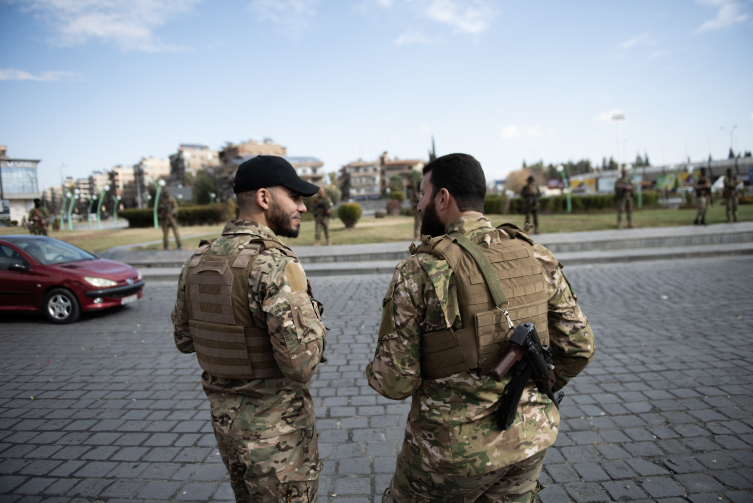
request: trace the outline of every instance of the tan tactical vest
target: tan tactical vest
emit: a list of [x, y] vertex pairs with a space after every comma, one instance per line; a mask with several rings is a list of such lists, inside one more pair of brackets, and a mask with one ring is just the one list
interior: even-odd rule
[[[506, 306], [497, 307], [479, 266], [469, 252], [458, 245], [456, 239], [446, 235], [426, 242], [412, 250], [416, 253], [426, 252], [447, 261], [454, 273], [463, 328], [459, 330], [447, 329], [424, 333], [422, 337], [421, 356], [422, 378], [437, 379], [479, 368], [480, 374], [488, 374], [509, 348], [510, 343], [504, 341], [509, 328], [503, 312]], [[513, 239], [497, 229], [476, 236], [471, 240], [488, 259], [499, 280], [509, 303], [509, 316], [514, 326], [526, 322], [534, 323], [543, 347], [548, 345], [548, 310], [544, 271], [538, 260], [534, 257], [532, 247], [533, 241], [521, 230], [509, 223], [502, 227]], [[489, 236], [495, 242], [489, 245], [483, 244], [484, 236]]]
[[210, 243], [205, 242], [198, 248], [188, 266], [186, 297], [188, 306], [190, 331], [200, 366], [213, 376], [231, 379], [259, 379], [280, 378], [284, 376], [273, 357], [273, 350], [267, 326], [257, 328], [249, 310], [248, 291], [249, 274], [259, 253], [268, 248], [280, 248], [286, 255], [296, 257], [293, 252], [276, 241], [256, 239], [247, 236], [249, 241], [244, 248], [230, 255], [216, 255], [209, 252]]

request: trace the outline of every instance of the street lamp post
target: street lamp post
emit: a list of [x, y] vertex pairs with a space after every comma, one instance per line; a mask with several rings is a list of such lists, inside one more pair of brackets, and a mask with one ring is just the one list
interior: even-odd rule
[[62, 200], [60, 208], [60, 217], [61, 229], [64, 228], [65, 224], [65, 216], [66, 212], [65, 207], [67, 199], [66, 194], [66, 193], [63, 188], [61, 191], [61, 198]]
[[79, 189], [75, 189], [74, 191], [74, 195], [71, 200], [68, 211], [68, 230], [72, 230], [73, 229], [72, 224], [72, 213], [74, 205], [76, 200], [79, 199], [80, 190]]
[[105, 185], [100, 192], [99, 196], [99, 200], [100, 200], [102, 204], [98, 204], [97, 211], [97, 220], [98, 230], [101, 230], [101, 211], [102, 205], [105, 203], [104, 194], [110, 190], [110, 186], [109, 185]]
[[619, 151], [619, 164], [618, 169], [621, 169], [623, 161], [622, 146], [620, 139], [620, 122], [625, 120], [624, 114], [620, 113], [614, 113], [611, 118], [617, 125], [617, 139]]
[[156, 191], [154, 207], [154, 225], [155, 229], [159, 228], [158, 221], [158, 209], [160, 198], [160, 194], [162, 189], [166, 184], [165, 180], [161, 179], [158, 182], [152, 181], [156, 188]]
[[724, 131], [728, 131], [730, 134], [730, 152], [733, 152], [733, 135], [734, 131], [737, 127], [737, 125], [735, 125], [730, 129], [723, 127], [720, 128]]
[[88, 223], [88, 227], [91, 228], [92, 226], [90, 217], [92, 212], [92, 204], [97, 201], [97, 197], [98, 198], [96, 193], [95, 193], [90, 196], [90, 200], [88, 210], [87, 217]]
[[114, 205], [114, 224], [117, 225], [119, 203], [121, 199], [121, 198], [120, 194], [116, 196], [112, 196], [113, 201]]
[[216, 197], [216, 193], [211, 193], [209, 194], [210, 198], [210, 204], [214, 203]]
[[571, 197], [567, 172], [567, 167], [561, 164], [556, 169], [560, 174], [562, 178], [565, 187], [564, 190], [566, 194], [567, 206], [567, 213], [572, 213]]

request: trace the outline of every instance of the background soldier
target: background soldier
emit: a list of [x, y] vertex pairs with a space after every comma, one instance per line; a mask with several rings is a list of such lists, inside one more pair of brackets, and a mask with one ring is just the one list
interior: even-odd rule
[[300, 179], [291, 165], [279, 156], [258, 156], [239, 165], [234, 185], [239, 207], [239, 219], [227, 222], [220, 238], [210, 242], [204, 241], [182, 268], [176, 304], [172, 315], [175, 343], [182, 353], [196, 352], [200, 366], [205, 369], [200, 380], [210, 402], [212, 424], [222, 459], [230, 474], [231, 485], [237, 502], [317, 502], [318, 478], [321, 469], [310, 382], [326, 344], [325, 328], [320, 319], [320, 305], [311, 298], [312, 292], [297, 256], [277, 236], [297, 237], [300, 229], [300, 216], [306, 209], [300, 196], [312, 196], [319, 188]]
[[737, 210], [739, 194], [737, 188], [741, 182], [739, 178], [732, 173], [732, 169], [728, 167], [724, 181], [723, 196], [725, 200], [727, 222], [738, 222], [738, 215]]
[[[486, 284], [472, 279], [483, 276], [471, 255], [458, 245], [456, 239], [473, 240], [476, 252], [495, 255], [490, 274], [496, 273], [509, 301], [509, 310], [513, 323], [534, 322], [543, 344], [551, 344], [558, 387], [563, 387], [584, 368], [593, 357], [595, 350], [593, 332], [553, 254], [511, 223], [494, 229], [482, 213], [486, 187], [483, 169], [473, 157], [463, 154], [450, 154], [425, 165], [421, 200], [423, 244], [411, 248], [412, 256], [398, 264], [383, 302], [384, 308], [375, 357], [366, 370], [369, 385], [386, 398], [401, 400], [412, 396], [412, 405], [395, 473], [381, 502], [445, 501], [530, 502], [539, 489], [538, 478], [548, 447], [555, 442], [560, 418], [553, 402], [538, 392], [530, 381], [524, 388], [513, 424], [503, 432], [496, 424], [500, 399], [515, 370], [515, 366], [499, 383], [488, 374], [510, 344], [502, 342], [508, 329], [502, 312], [495, 307]], [[510, 274], [515, 271], [515, 289]]]
[[30, 209], [28, 216], [30, 234], [48, 236], [47, 227], [47, 221], [49, 217], [49, 213], [47, 209], [43, 207], [40, 199], [34, 199], [34, 208]]
[[315, 234], [315, 241], [314, 246], [319, 246], [320, 244], [321, 232], [323, 229], [327, 246], [331, 245], [329, 233], [329, 220], [332, 213], [332, 202], [326, 194], [324, 190], [320, 188], [314, 200]]
[[633, 195], [634, 187], [629, 178], [626, 170], [624, 167], [621, 172], [621, 176], [615, 183], [615, 194], [618, 208], [617, 219], [617, 228], [621, 230], [622, 226], [621, 221], [623, 212], [625, 212], [627, 217], [628, 228], [635, 228], [632, 223]]
[[540, 205], [539, 199], [541, 194], [533, 176], [528, 176], [527, 183], [521, 190], [521, 196], [524, 200], [526, 205], [526, 212], [525, 223], [533, 222], [534, 234], [538, 234], [538, 212]]
[[420, 182], [418, 182], [413, 189], [411, 200], [411, 207], [414, 219], [414, 239], [417, 240], [420, 238], [421, 212], [416, 208], [420, 200]]
[[168, 239], [170, 227], [172, 228], [178, 250], [182, 250], [182, 247], [177, 223], [178, 209], [177, 201], [172, 197], [170, 197], [168, 188], [166, 186], [162, 191], [160, 198], [158, 214], [159, 223], [163, 232], [163, 249], [168, 250], [169, 241]]
[[695, 181], [694, 187], [697, 199], [697, 208], [698, 208], [696, 217], [694, 221], [694, 225], [706, 225], [705, 218], [708, 207], [710, 203], [711, 193], [711, 183], [709, 179], [706, 175], [706, 168], [701, 168], [699, 177]]

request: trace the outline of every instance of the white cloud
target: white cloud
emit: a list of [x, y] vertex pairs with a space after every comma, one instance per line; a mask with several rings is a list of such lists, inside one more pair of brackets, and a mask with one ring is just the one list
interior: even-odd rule
[[254, 0], [250, 5], [251, 10], [257, 14], [260, 19], [270, 21], [277, 25], [282, 32], [289, 36], [296, 38], [309, 26], [311, 18], [316, 14], [316, 5], [319, 0]]
[[554, 136], [554, 131], [552, 130], [545, 133], [537, 126], [519, 127], [515, 125], [510, 125], [500, 130], [500, 138], [504, 140], [514, 140], [528, 138], [537, 138]]
[[613, 116], [619, 114], [624, 116], [624, 112], [620, 109], [611, 109], [611, 110], [600, 113], [594, 116], [593, 120], [596, 122], [611, 122]]
[[75, 72], [59, 71], [45, 71], [38, 75], [34, 75], [25, 71], [16, 69], [0, 69], [0, 80], [16, 80], [47, 81], [78, 80], [81, 78], [81, 75]]
[[656, 42], [651, 38], [650, 32], [645, 32], [631, 38], [620, 44], [623, 49], [629, 49], [634, 46], [639, 45], [655, 45]]
[[476, 34], [486, 31], [495, 15], [494, 10], [488, 0], [473, 0], [469, 1], [449, 0], [419, 0], [423, 8], [423, 14], [430, 19], [446, 24], [452, 27], [456, 33], [463, 33]]
[[56, 33], [52, 41], [64, 46], [84, 43], [93, 38], [114, 43], [124, 50], [132, 50], [152, 52], [185, 50], [185, 47], [166, 44], [153, 34], [154, 29], [167, 23], [178, 15], [189, 11], [198, 0], [29, 0], [22, 3], [18, 0], [9, 0], [14, 3], [21, 3], [23, 9], [33, 12], [40, 19], [51, 25]]
[[436, 41], [417, 31], [411, 31], [403, 34], [398, 37], [394, 40], [394, 44], [399, 46], [402, 45], [408, 45], [417, 43], [420, 44], [430, 44]]
[[746, 21], [749, 17], [749, 13], [745, 12], [745, 9], [742, 3], [734, 0], [697, 0], [700, 4], [718, 8], [716, 17], [706, 21], [695, 30], [697, 34], [724, 28], [737, 23]]

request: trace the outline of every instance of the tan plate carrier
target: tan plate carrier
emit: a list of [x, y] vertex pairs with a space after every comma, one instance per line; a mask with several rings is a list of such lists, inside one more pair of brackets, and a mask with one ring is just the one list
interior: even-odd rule
[[[507, 308], [513, 326], [526, 322], [534, 323], [543, 347], [549, 344], [547, 316], [548, 312], [544, 273], [541, 264], [534, 256], [532, 248], [533, 242], [520, 228], [511, 224], [504, 224], [498, 228], [470, 239], [458, 233], [431, 239], [412, 249], [414, 253], [426, 252], [446, 261], [454, 273], [463, 329], [455, 330], [449, 328], [422, 334], [421, 367], [422, 378], [439, 379], [458, 373], [478, 369], [481, 375], [488, 374], [509, 348], [510, 343], [506, 341], [508, 326], [504, 312]], [[491, 245], [481, 244], [486, 236], [492, 239]]]
[[256, 327], [249, 310], [248, 279], [256, 258], [266, 248], [280, 248], [286, 255], [296, 257], [293, 252], [276, 241], [256, 239], [246, 236], [249, 240], [242, 249], [230, 255], [216, 255], [209, 252], [210, 242], [202, 242], [189, 263], [186, 293], [189, 315], [189, 326], [200, 367], [215, 377], [234, 379], [259, 379], [282, 378], [283, 374], [274, 358], [271, 340], [267, 327]]

